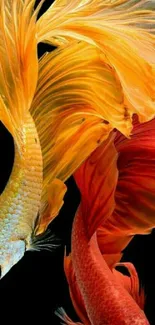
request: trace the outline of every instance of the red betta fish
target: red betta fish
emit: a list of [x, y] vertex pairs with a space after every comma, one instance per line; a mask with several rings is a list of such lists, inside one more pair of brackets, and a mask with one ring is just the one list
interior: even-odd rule
[[[73, 224], [71, 257], [65, 257], [65, 270], [70, 289], [71, 298], [76, 311], [83, 324], [101, 325], [132, 325], [149, 324], [143, 311], [144, 305], [144, 294], [142, 289], [139, 294], [139, 282], [137, 274], [134, 267], [131, 263], [119, 263], [123, 251], [135, 234], [145, 234], [150, 233], [155, 224], [155, 207], [154, 203], [155, 195], [155, 119], [141, 125], [136, 118], [134, 118], [132, 135], [130, 139], [126, 138], [118, 132], [112, 132], [108, 140], [97, 148], [75, 173], [75, 179], [81, 193], [81, 203], [76, 214]], [[122, 274], [114, 269], [116, 265], [122, 265], [127, 267], [131, 275], [131, 278]], [[74, 324], [62, 312], [61, 316], [67, 324]]]

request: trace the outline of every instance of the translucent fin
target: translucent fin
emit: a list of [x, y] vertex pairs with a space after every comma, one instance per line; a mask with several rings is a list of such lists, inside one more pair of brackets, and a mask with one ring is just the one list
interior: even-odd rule
[[[36, 236], [36, 231], [34, 231], [31, 237], [31, 240], [29, 246], [27, 246], [27, 250], [31, 251], [35, 251], [46, 250], [51, 252], [55, 250], [60, 247], [61, 243], [61, 240], [49, 229], [47, 229], [47, 230]], [[46, 226], [45, 229], [47, 228]]]
[[71, 255], [67, 256], [65, 256], [64, 261], [64, 269], [66, 277], [68, 282], [70, 294], [71, 299], [75, 310], [81, 321], [86, 325], [90, 325], [90, 322], [88, 318], [84, 303], [79, 289], [78, 286], [73, 268], [71, 257]]
[[1, 0], [0, 5], [0, 72], [1, 76], [0, 81], [0, 119], [13, 136], [21, 151], [22, 141], [23, 141], [21, 131], [26, 112], [29, 110], [36, 87], [38, 69], [37, 50], [37, 45], [35, 33], [36, 12], [33, 13], [34, 0]]
[[62, 308], [58, 308], [58, 309], [55, 313], [63, 322], [60, 323], [63, 325], [83, 325], [82, 323], [76, 322], [76, 323], [71, 320], [65, 312], [63, 308], [61, 307]]
[[101, 56], [102, 60], [114, 68], [123, 88], [125, 105], [127, 110], [126, 116], [136, 113], [139, 115], [141, 122], [147, 121], [151, 119], [155, 116], [155, 37], [155, 1], [147, 0], [118, 0], [114, 1], [92, 0], [80, 1], [76, 0], [66, 1], [58, 1], [54, 2], [41, 18], [38, 20], [37, 25], [38, 41], [46, 41], [58, 45], [68, 44], [73, 39], [85, 41], [98, 47], [102, 52]]
[[44, 172], [44, 182], [42, 200], [41, 215], [43, 215], [48, 206], [46, 188], [56, 177], [64, 182], [75, 170], [90, 154], [97, 147], [106, 139], [113, 128], [116, 127], [120, 129], [129, 136], [132, 128], [131, 118], [126, 119], [121, 90], [119, 82], [115, 76], [114, 72], [107, 64], [101, 64], [97, 50], [91, 46], [83, 43], [74, 42], [68, 47], [62, 49], [58, 49], [42, 57], [39, 63], [39, 77], [37, 90], [30, 111], [34, 119], [40, 139], [43, 154]]
[[143, 311], [145, 303], [145, 296], [143, 288], [140, 288], [139, 284], [139, 280], [137, 272], [133, 264], [128, 262], [125, 263], [117, 263], [116, 266], [121, 266], [126, 267], [130, 274], [130, 278], [129, 276], [126, 276], [116, 270], [114, 272], [115, 275], [118, 280], [121, 281], [125, 288], [131, 295]]
[[111, 134], [107, 140], [96, 149], [80, 167], [75, 173], [74, 175], [77, 185], [80, 190], [81, 196], [81, 202], [79, 210], [83, 218], [88, 235], [88, 238], [91, 238], [101, 224], [104, 225], [110, 217], [113, 212], [115, 207], [115, 203], [114, 196], [118, 178], [117, 161], [118, 156], [113, 142], [114, 138], [114, 134]]

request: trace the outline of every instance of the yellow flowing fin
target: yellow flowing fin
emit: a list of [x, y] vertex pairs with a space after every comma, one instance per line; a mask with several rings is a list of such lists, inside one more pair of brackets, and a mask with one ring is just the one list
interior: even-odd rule
[[54, 179], [48, 187], [47, 189], [47, 193], [48, 207], [46, 211], [47, 212], [43, 214], [36, 227], [35, 233], [38, 235], [44, 232], [47, 228], [51, 221], [52, 220], [57, 216], [64, 202], [63, 199], [67, 189], [65, 184], [61, 181], [58, 179]]
[[38, 73], [37, 46], [35, 25], [38, 9], [34, 13], [33, 8], [35, 1], [33, 0], [1, 0], [0, 5], [0, 72], [1, 76], [0, 81], [0, 119], [12, 135], [20, 151], [22, 144], [22, 127], [26, 112], [29, 110], [34, 94], [36, 86]]
[[45, 13], [37, 22], [37, 31], [38, 41], [43, 41], [58, 45], [68, 44], [73, 39], [85, 41], [98, 47], [102, 52], [101, 56], [102, 60], [114, 68], [123, 88], [125, 105], [131, 112], [139, 114], [140, 122], [144, 122], [152, 119], [155, 115], [155, 37], [154, 33], [155, 29], [155, 1], [143, 0], [116, 0], [112, 1], [94, 0], [88, 0], [80, 1], [76, 0], [66, 1], [62, 1], [56, 0]]
[[56, 49], [52, 53], [44, 55], [39, 62], [39, 76], [37, 89], [30, 111], [34, 119], [37, 129], [42, 148], [44, 169], [44, 176], [41, 215], [46, 214], [46, 207], [48, 210], [47, 187], [57, 178], [64, 182], [101, 142], [105, 140], [114, 127], [120, 129], [128, 136], [132, 128], [131, 119], [126, 117], [126, 111], [123, 104], [123, 97], [122, 90], [113, 70], [107, 64], [101, 64], [99, 55], [97, 49], [85, 43], [75, 41], [68, 47], [61, 49]]

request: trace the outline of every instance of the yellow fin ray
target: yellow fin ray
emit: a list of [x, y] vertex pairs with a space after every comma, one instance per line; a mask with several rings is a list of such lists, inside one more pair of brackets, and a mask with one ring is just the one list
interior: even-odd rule
[[37, 89], [30, 111], [35, 122], [39, 136], [43, 154], [44, 174], [41, 215], [46, 214], [46, 209], [48, 209], [47, 194], [46, 189], [53, 181], [56, 178], [64, 182], [100, 143], [104, 141], [114, 127], [121, 129], [123, 133], [129, 136], [132, 128], [130, 113], [126, 117], [126, 111], [124, 107], [122, 90], [119, 82], [115, 75], [114, 71], [108, 65], [101, 63], [100, 59], [99, 52], [96, 48], [82, 42], [74, 42], [68, 46], [62, 49], [56, 49], [52, 53], [44, 55], [39, 62], [39, 76]]
[[37, 29], [38, 41], [43, 41], [58, 45], [68, 44], [71, 40], [75, 39], [84, 41], [98, 47], [102, 52], [101, 56], [102, 60], [110, 65], [115, 71], [123, 89], [125, 105], [129, 109], [131, 113], [137, 113], [141, 122], [151, 120], [155, 115], [155, 75], [154, 71], [155, 59], [155, 1], [141, 0], [106, 0], [62, 1], [56, 0], [45, 13], [37, 22]]
[[34, 0], [2, 0], [0, 4], [0, 72], [1, 76], [0, 81], [0, 94], [1, 98], [0, 103], [0, 119], [2, 122], [12, 134], [20, 150], [21, 150], [21, 136], [18, 136], [18, 130], [20, 134], [26, 114], [30, 107], [36, 87], [38, 72], [37, 47], [36, 34], [36, 16], [37, 10], [33, 13]]

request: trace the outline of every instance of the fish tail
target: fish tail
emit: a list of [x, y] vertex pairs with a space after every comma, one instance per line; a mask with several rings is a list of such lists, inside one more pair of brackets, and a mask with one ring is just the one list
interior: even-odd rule
[[36, 15], [33, 9], [34, 1], [32, 0], [19, 1], [15, 0], [2, 0], [0, 6], [0, 30], [1, 34], [0, 43], [0, 72], [1, 76], [0, 85], [0, 119], [5, 126], [12, 135], [18, 147], [19, 151], [22, 151], [24, 133], [23, 129], [25, 120], [31, 104], [36, 86], [38, 70], [37, 49], [37, 44], [35, 34], [36, 34], [35, 25]]
[[[40, 219], [37, 230], [37, 235], [45, 230], [52, 219], [57, 215], [59, 210], [63, 203], [63, 196], [66, 190], [64, 183], [75, 170], [109, 135], [113, 127], [108, 121], [108, 113], [114, 119], [114, 115], [124, 125], [124, 129], [132, 129], [131, 121], [127, 121], [123, 119], [124, 113], [124, 107], [122, 103], [122, 95], [119, 83], [108, 66], [101, 66], [98, 50], [90, 45], [80, 42], [74, 41], [68, 47], [56, 49], [40, 58], [39, 67], [38, 84], [30, 112], [36, 124], [42, 150], [44, 169], [44, 175], [40, 214]], [[100, 99], [104, 83], [107, 90]], [[107, 112], [107, 105], [110, 107]], [[117, 87], [118, 92], [114, 91]]]
[[56, 0], [42, 16], [37, 22], [37, 26], [38, 40], [61, 46], [67, 45], [74, 39], [85, 42], [97, 47], [101, 52], [102, 61], [105, 62], [113, 68], [121, 84], [124, 95], [124, 100], [126, 111], [126, 119], [130, 118], [134, 113], [138, 114], [141, 122], [151, 120], [155, 114], [154, 96], [155, 90], [155, 79], [154, 74], [155, 58], [154, 54], [155, 38], [155, 2], [144, 0], [108, 0], [104, 1], [100, 0], [95, 0], [77, 1], [79, 0], [64, 1]]

